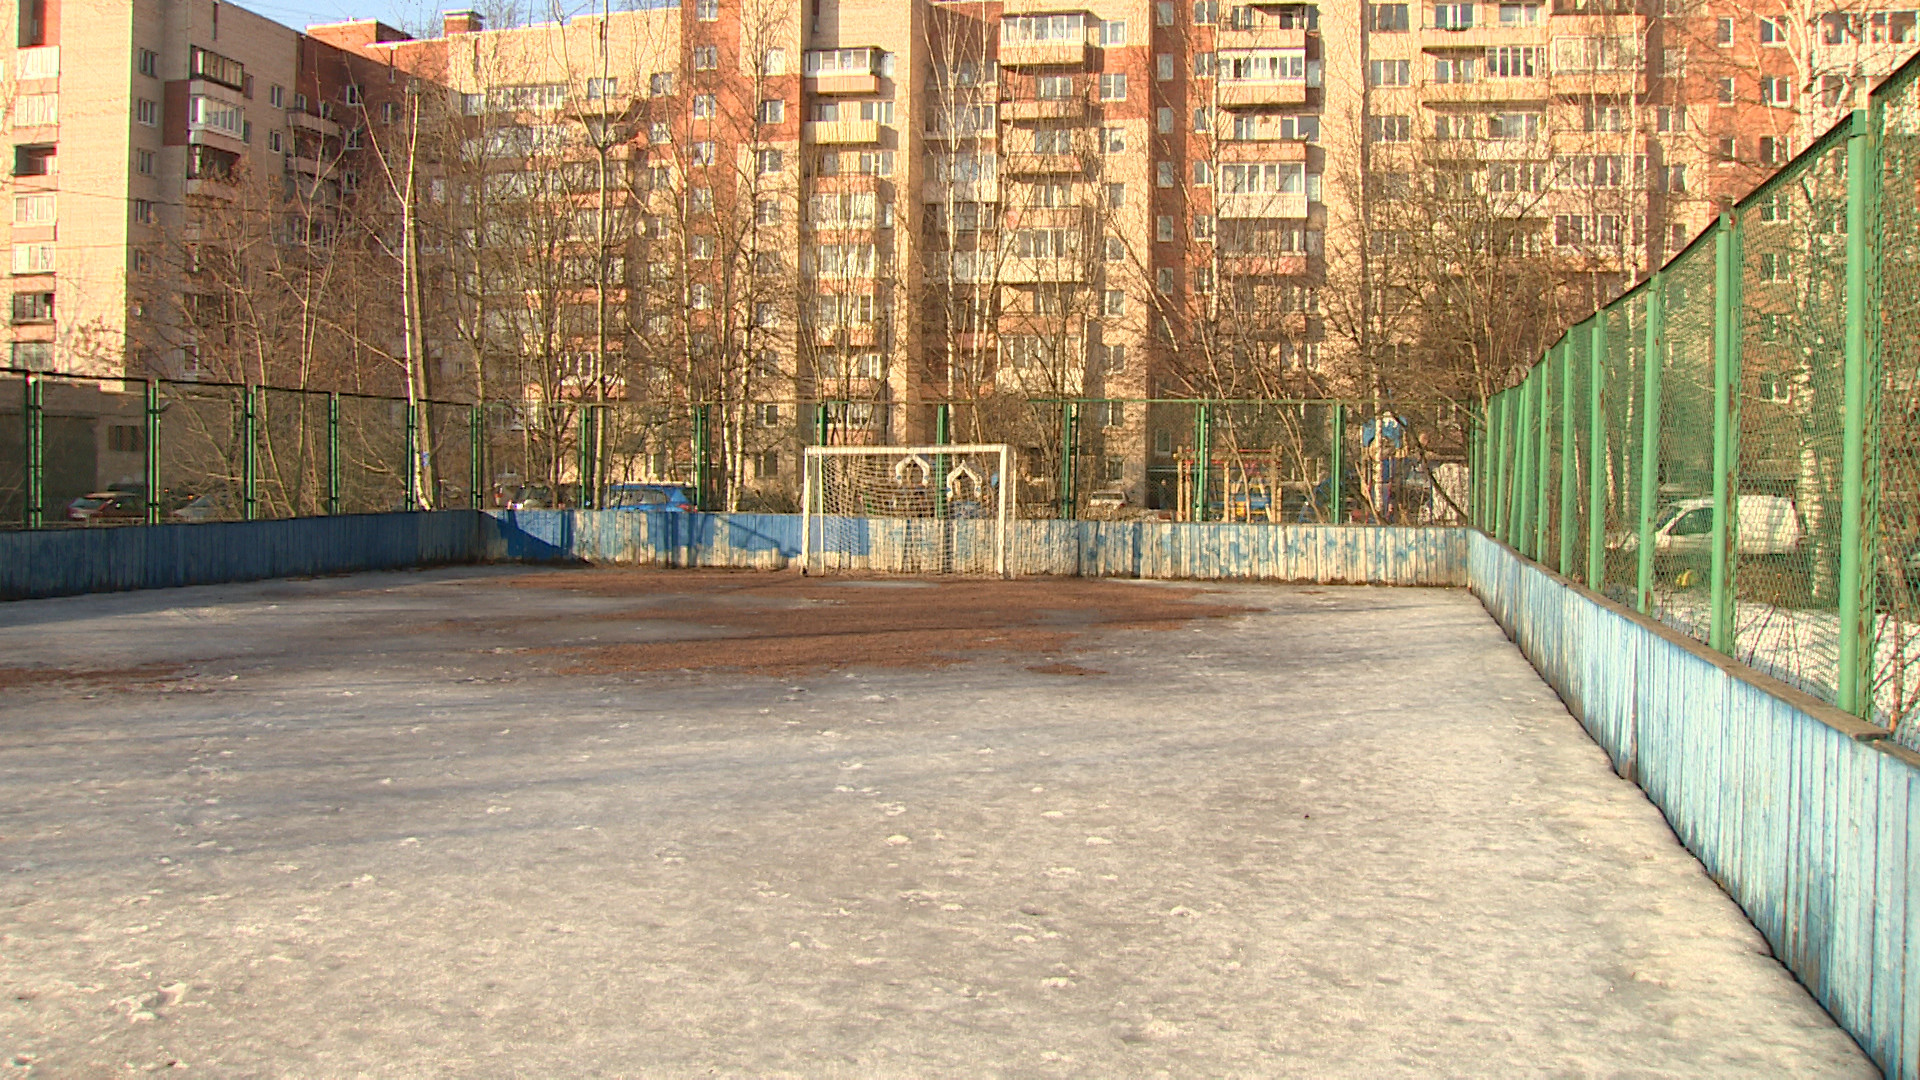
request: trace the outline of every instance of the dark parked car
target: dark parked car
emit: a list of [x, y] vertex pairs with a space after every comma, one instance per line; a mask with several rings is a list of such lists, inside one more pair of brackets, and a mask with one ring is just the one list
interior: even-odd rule
[[659, 512], [692, 512], [695, 508], [691, 493], [682, 485], [670, 483], [629, 483], [609, 486], [607, 493], [606, 508], [631, 508]]
[[145, 520], [145, 493], [136, 491], [110, 490], [90, 493], [74, 500], [67, 507], [67, 517], [70, 521], [88, 524], [102, 524], [140, 522]]

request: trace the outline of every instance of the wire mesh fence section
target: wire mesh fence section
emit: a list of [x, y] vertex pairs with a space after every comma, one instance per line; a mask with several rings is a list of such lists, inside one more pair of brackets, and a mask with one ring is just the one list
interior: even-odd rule
[[1827, 148], [1802, 156], [1778, 174], [1742, 214], [1736, 483], [1732, 513], [1732, 653], [1748, 663], [1822, 696], [1834, 697], [1838, 660], [1845, 354], [1847, 177], [1845, 142], [1831, 141]]
[[1879, 377], [1872, 385], [1876, 400], [1868, 430], [1875, 438], [1872, 457], [1877, 511], [1871, 520], [1878, 547], [1868, 580], [1874, 597], [1871, 697], [1880, 718], [1905, 746], [1920, 749], [1920, 327], [1914, 319], [1913, 298], [1920, 295], [1920, 252], [1914, 244], [1920, 230], [1920, 104], [1915, 80], [1910, 74], [1889, 81], [1875, 97], [1875, 126], [1880, 137], [1878, 293], [1885, 299], [1873, 328], [1877, 333]]
[[1704, 642], [1709, 638], [1711, 624], [1710, 595], [1714, 507], [1714, 413], [1716, 290], [1715, 244], [1698, 243], [1667, 266], [1664, 278], [1664, 327], [1656, 471], [1659, 506], [1650, 536], [1635, 535], [1634, 545], [1651, 544], [1653, 578], [1650, 611], [1658, 618]]
[[1011, 448], [1004, 445], [940, 445], [936, 446], [809, 448], [805, 453], [801, 562], [808, 573], [856, 572], [1003, 577], [1008, 569], [1013, 477]]

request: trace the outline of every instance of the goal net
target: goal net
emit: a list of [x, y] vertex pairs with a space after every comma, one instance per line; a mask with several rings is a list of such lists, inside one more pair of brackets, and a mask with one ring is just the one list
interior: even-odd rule
[[1011, 449], [1005, 444], [875, 447], [808, 447], [805, 452], [801, 564], [805, 573], [858, 572], [1007, 577], [1014, 486]]

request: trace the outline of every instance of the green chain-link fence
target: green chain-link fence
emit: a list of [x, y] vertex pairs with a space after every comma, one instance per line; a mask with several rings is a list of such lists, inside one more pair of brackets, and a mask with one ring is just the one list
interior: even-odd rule
[[1722, 216], [1715, 226], [1646, 280], [1567, 333], [1521, 381], [1483, 404], [1473, 439], [1475, 523], [1524, 554], [1753, 666], [1891, 729], [1905, 745], [1920, 747], [1920, 419], [1920, 339], [1909, 300], [1920, 292], [1920, 67], [1910, 63], [1873, 93], [1870, 106], [1833, 129]]

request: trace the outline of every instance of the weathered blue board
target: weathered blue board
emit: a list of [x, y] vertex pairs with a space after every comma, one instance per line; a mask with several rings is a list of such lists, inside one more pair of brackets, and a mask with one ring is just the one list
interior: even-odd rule
[[1891, 1077], [1920, 1078], [1920, 906], [1910, 902], [1920, 864], [1910, 857], [1910, 839], [1920, 825], [1920, 756], [1890, 743], [1883, 729], [1871, 726], [1570, 583], [1477, 531], [1469, 540], [1469, 586], [1612, 759], [1618, 772], [1640, 784], [1690, 850], [1748, 914], [1786, 964]]

